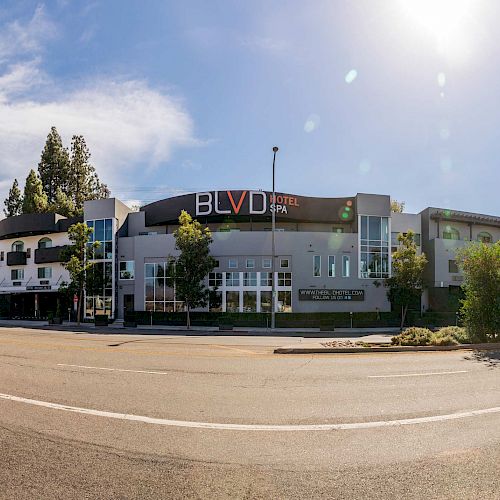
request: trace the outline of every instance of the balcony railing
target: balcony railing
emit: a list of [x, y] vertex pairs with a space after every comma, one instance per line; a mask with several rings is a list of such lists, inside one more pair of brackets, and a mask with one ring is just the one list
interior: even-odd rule
[[59, 262], [63, 262], [63, 252], [68, 246], [64, 245], [62, 246], [58, 246], [46, 248], [40, 248], [35, 250], [35, 260], [34, 258], [36, 264], [41, 264]]
[[27, 253], [23, 251], [13, 251], [11, 252], [7, 252], [7, 265], [9, 266], [13, 266], [26, 265], [27, 261]]

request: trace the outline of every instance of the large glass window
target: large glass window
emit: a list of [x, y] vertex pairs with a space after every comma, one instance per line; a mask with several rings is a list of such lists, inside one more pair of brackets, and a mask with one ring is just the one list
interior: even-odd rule
[[222, 312], [222, 292], [218, 290], [212, 290], [210, 291], [209, 292], [209, 311], [212, 312]]
[[148, 311], [167, 312], [182, 311], [184, 308], [184, 303], [176, 299], [175, 287], [175, 283], [169, 272], [171, 267], [168, 263], [165, 262], [161, 263], [145, 263], [145, 309]]
[[272, 292], [270, 291], [261, 291], [261, 309], [260, 307], [261, 312], [271, 312], [272, 310], [272, 305], [271, 307], [272, 299]]
[[244, 272], [243, 275], [243, 286], [248, 287], [256, 287], [257, 285], [257, 273], [255, 272]]
[[328, 276], [331, 277], [335, 277], [335, 256], [328, 256]]
[[223, 276], [222, 272], [213, 272], [209, 273], [209, 286], [212, 287], [222, 287], [223, 281]]
[[[385, 278], [389, 277], [389, 245], [390, 237], [388, 217], [368, 216], [360, 216], [360, 255], [359, 276], [362, 278]], [[342, 276], [346, 277], [350, 275], [350, 264], [349, 257], [343, 255], [342, 264]], [[395, 236], [397, 242], [397, 234], [393, 234], [393, 239]], [[346, 265], [345, 257], [348, 259]]]
[[292, 273], [290, 272], [279, 272], [278, 275], [278, 286], [281, 287], [291, 287], [292, 285]]
[[316, 277], [320, 277], [321, 275], [321, 256], [319, 255], [314, 255], [313, 258], [313, 276]]
[[226, 275], [226, 286], [239, 286], [240, 282], [239, 276], [239, 272], [227, 272]]
[[260, 277], [260, 283], [261, 287], [272, 287], [272, 273], [270, 272], [261, 272]]
[[120, 279], [125, 280], [133, 280], [134, 278], [134, 265], [134, 261], [120, 261], [119, 266], [119, 275]]
[[291, 312], [292, 310], [291, 299], [291, 291], [278, 291], [278, 312]]
[[239, 312], [239, 303], [240, 293], [237, 291], [227, 291], [226, 294], [226, 312]]
[[255, 291], [244, 291], [243, 294], [243, 312], [256, 312], [257, 310], [257, 292]]

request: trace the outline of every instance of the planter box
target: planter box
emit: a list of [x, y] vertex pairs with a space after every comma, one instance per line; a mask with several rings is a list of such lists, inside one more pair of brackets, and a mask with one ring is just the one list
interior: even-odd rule
[[234, 328], [233, 324], [219, 324], [219, 331], [232, 331]]
[[127, 328], [136, 328], [137, 326], [137, 322], [135, 321], [124, 321], [123, 326]]
[[54, 317], [48, 321], [50, 325], [61, 325], [62, 323], [62, 318], [58, 317]]

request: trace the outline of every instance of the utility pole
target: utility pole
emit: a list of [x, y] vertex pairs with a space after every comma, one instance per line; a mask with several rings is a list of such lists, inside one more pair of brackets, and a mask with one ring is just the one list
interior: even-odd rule
[[273, 149], [272, 183], [272, 205], [271, 209], [272, 221], [272, 301], [271, 324], [271, 329], [274, 330], [276, 325], [275, 324], [276, 293], [275, 265], [275, 236], [276, 214], [276, 203], [275, 180], [275, 166], [276, 154], [279, 148], [275, 146]]

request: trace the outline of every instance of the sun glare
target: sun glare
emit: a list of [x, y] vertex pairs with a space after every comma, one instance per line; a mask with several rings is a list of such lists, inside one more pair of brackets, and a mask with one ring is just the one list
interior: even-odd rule
[[399, 0], [412, 23], [422, 28], [435, 38], [437, 51], [442, 55], [455, 59], [465, 55], [470, 49], [471, 35], [470, 30], [472, 25], [471, 21], [480, 0]]

